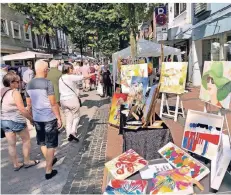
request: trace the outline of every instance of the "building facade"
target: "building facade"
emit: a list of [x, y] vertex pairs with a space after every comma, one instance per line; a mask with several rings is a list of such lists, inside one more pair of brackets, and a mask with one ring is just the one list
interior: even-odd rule
[[[46, 52], [54, 54], [54, 56], [59, 56], [56, 58], [63, 58], [63, 55], [68, 55], [68, 36], [60, 29], [55, 29], [54, 32], [55, 32], [54, 36], [37, 35], [32, 32], [30, 24], [28, 27], [24, 24], [27, 19], [26, 16], [12, 9], [6, 4], [1, 4], [1, 56], [26, 51], [28, 50], [40, 52]], [[11, 62], [5, 62], [12, 66], [21, 64], [25, 66], [25, 61], [13, 61]]]
[[219, 60], [231, 60], [230, 48], [231, 42], [231, 24], [230, 20], [231, 12], [231, 4], [225, 3], [170, 3], [168, 6], [168, 15], [169, 19], [168, 26], [168, 39], [165, 44], [181, 49], [182, 53], [182, 60], [189, 62], [188, 66], [188, 70], [187, 81], [194, 86], [201, 86], [201, 77], [203, 70], [204, 61]]

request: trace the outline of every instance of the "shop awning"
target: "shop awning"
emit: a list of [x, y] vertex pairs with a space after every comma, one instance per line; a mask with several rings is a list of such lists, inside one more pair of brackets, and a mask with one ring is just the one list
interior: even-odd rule
[[2, 60], [5, 61], [21, 60], [32, 59], [46, 59], [53, 58], [53, 54], [49, 54], [36, 52], [30, 51], [26, 51], [24, 52], [13, 54], [7, 55], [2, 57]]

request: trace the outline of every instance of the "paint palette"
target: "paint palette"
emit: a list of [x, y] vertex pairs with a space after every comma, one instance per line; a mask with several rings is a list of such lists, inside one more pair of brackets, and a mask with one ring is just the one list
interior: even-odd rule
[[170, 142], [158, 151], [170, 164], [176, 168], [186, 167], [190, 169], [190, 173], [192, 178], [196, 179], [198, 181], [205, 177], [210, 172], [208, 168], [198, 161], [192, 157], [184, 151], [172, 143]]

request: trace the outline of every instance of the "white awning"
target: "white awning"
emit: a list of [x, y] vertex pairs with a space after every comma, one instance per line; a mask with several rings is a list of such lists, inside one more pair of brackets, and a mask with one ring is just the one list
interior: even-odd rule
[[26, 51], [24, 52], [13, 54], [7, 55], [2, 57], [2, 60], [5, 61], [21, 60], [32, 59], [46, 59], [53, 58], [53, 54], [49, 54], [36, 52], [30, 51]]

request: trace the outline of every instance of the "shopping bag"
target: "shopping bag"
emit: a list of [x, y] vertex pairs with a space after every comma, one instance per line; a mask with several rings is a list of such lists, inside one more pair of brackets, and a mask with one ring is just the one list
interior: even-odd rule
[[103, 87], [101, 83], [99, 83], [97, 89], [97, 94], [101, 95], [102, 97], [103, 95]]

